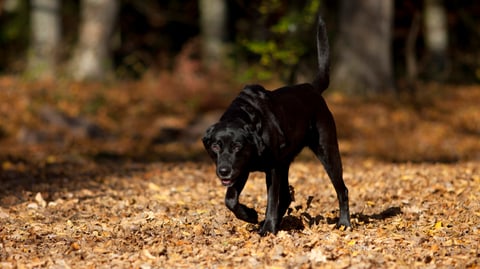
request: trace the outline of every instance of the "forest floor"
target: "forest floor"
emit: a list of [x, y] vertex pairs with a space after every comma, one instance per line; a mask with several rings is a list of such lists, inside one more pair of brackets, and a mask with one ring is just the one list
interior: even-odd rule
[[[207, 88], [177, 87], [178, 91], [165, 90], [179, 82], [169, 80], [116, 84], [34, 83], [4, 76], [0, 83], [0, 268], [259, 268], [436, 268], [441, 267], [480, 268], [480, 130], [480, 86], [422, 85], [419, 95], [394, 98], [353, 98], [335, 94], [327, 95], [326, 99], [336, 119], [344, 165], [344, 179], [350, 191], [350, 205], [353, 230], [334, 230], [339, 208], [335, 193], [321, 165], [307, 151], [301, 154], [290, 169], [290, 182], [296, 195], [278, 234], [261, 237], [255, 232], [258, 226], [237, 220], [223, 204], [224, 188], [215, 177], [214, 166], [208, 159], [199, 140], [205, 127], [216, 119], [238, 90], [225, 93], [225, 84]], [[242, 202], [257, 209], [261, 220], [265, 211], [266, 197], [263, 174], [253, 173], [242, 195]]]

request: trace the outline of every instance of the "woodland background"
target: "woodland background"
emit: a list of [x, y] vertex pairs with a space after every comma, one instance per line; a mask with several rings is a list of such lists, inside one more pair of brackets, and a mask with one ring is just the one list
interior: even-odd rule
[[[255, 1], [196, 0], [172, 1], [130, 1], [108, 0], [90, 1], [2, 0], [1, 5], [0, 43], [2, 48], [0, 56], [0, 72], [7, 74], [21, 74], [29, 78], [72, 78], [76, 80], [141, 79], [148, 73], [155, 73], [176, 68], [182, 51], [192, 61], [201, 60], [204, 68], [212, 69], [212, 65], [220, 65], [237, 74], [236, 79], [245, 80], [280, 79], [285, 81], [306, 80], [315, 70], [315, 45], [313, 37], [318, 12], [322, 13], [327, 22], [334, 56], [333, 71], [338, 80], [345, 80], [347, 76], [357, 84], [362, 77], [368, 83], [363, 91], [387, 91], [388, 89], [376, 89], [359, 70], [376, 75], [378, 81], [388, 80], [386, 86], [397, 86], [402, 79], [421, 79], [465, 84], [478, 82], [478, 19], [479, 5], [474, 1], [374, 1], [358, 2], [318, 0], [286, 1], [271, 0]], [[350, 63], [349, 77], [337, 69], [344, 69], [345, 57]], [[384, 68], [383, 72], [376, 70], [377, 66]], [[343, 91], [361, 90], [338, 88]]]
[[[476, 268], [480, 265], [480, 201], [480, 50], [480, 4], [474, 1], [312, 0], [290, 1], [206, 0], [160, 1], [100, 0], [0, 0], [0, 268], [100, 268], [113, 266], [135, 268], [220, 268], [224, 267], [269, 268], [370, 268], [453, 267]], [[289, 174], [297, 199], [290, 208], [278, 235], [261, 238], [255, 232], [256, 227], [239, 221], [223, 206], [223, 189], [215, 178], [214, 168], [200, 141], [205, 129], [216, 120], [245, 84], [260, 83], [269, 89], [312, 80], [316, 71], [315, 30], [318, 12], [326, 19], [332, 56], [331, 85], [324, 95], [336, 120], [347, 185], [350, 191], [353, 231], [333, 230], [338, 211], [334, 191], [318, 161], [308, 152], [301, 153]], [[264, 214], [266, 199], [262, 175], [254, 173], [241, 200]]]

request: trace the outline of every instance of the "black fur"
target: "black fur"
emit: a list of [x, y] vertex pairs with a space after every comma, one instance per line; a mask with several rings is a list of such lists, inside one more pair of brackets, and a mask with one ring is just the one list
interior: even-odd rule
[[251, 223], [258, 223], [258, 216], [255, 210], [239, 203], [239, 197], [251, 171], [265, 171], [268, 199], [265, 220], [259, 230], [260, 235], [277, 232], [283, 216], [291, 203], [288, 176], [289, 166], [299, 152], [305, 147], [309, 147], [321, 161], [336, 190], [340, 208], [340, 216], [336, 226], [351, 227], [349, 212], [348, 191], [343, 180], [341, 163], [334, 120], [321, 94], [329, 86], [329, 50], [325, 24], [319, 17], [317, 37], [317, 47], [319, 62], [319, 72], [312, 84], [303, 84], [283, 87], [269, 92], [259, 85], [246, 86], [225, 112], [218, 122], [208, 129], [203, 139], [204, 146], [216, 165], [216, 174], [227, 188], [225, 204], [238, 218]]

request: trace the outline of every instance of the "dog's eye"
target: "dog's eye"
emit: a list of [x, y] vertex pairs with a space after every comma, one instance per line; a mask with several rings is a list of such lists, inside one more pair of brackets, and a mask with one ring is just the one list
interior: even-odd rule
[[219, 144], [212, 144], [211, 146], [211, 150], [214, 152], [219, 152], [220, 150], [221, 149]]
[[240, 143], [237, 143], [233, 145], [232, 148], [233, 151], [236, 152], [240, 151], [240, 150], [242, 146]]

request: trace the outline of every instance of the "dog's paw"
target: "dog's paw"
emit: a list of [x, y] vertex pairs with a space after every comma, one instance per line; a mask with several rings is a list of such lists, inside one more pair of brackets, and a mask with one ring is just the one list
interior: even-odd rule
[[269, 233], [276, 234], [278, 231], [278, 227], [271, 221], [267, 221], [267, 220], [262, 223], [264, 224], [260, 226], [262, 227], [258, 230], [258, 234], [263, 237], [264, 236], [265, 236]]
[[337, 223], [335, 227], [337, 229], [343, 230], [352, 229], [352, 226], [349, 219], [344, 219], [340, 218]]
[[257, 224], [258, 222], [258, 213], [252, 208], [250, 208], [244, 205], [241, 205], [242, 211], [241, 209], [238, 213], [237, 211], [236, 217], [242, 220], [250, 223]]

